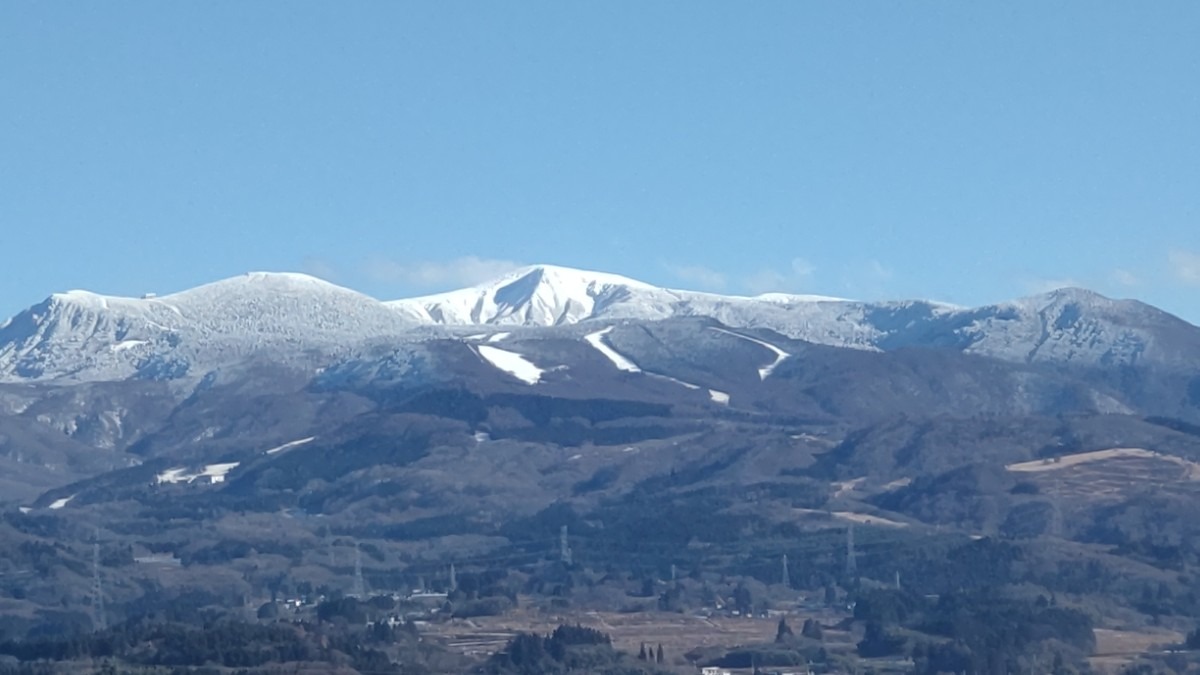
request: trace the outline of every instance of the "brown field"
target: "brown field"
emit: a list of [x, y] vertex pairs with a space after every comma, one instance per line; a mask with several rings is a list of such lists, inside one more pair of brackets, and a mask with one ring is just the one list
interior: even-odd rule
[[[578, 624], [594, 628], [610, 635], [616, 649], [636, 654], [642, 644], [655, 647], [662, 643], [669, 664], [683, 664], [682, 655], [699, 647], [728, 647], [757, 642], [772, 642], [775, 637], [779, 618], [704, 617], [684, 614], [656, 612], [627, 613], [605, 612], [569, 612], [557, 615], [528, 610], [520, 610], [501, 616], [456, 620], [422, 627], [422, 635], [440, 640], [452, 650], [476, 656], [494, 653], [518, 632], [550, 633], [561, 624]], [[798, 633], [806, 618], [815, 618], [827, 627], [841, 618], [829, 613], [825, 614], [789, 614], [785, 616], [793, 630]], [[826, 641], [833, 645], [843, 643], [848, 647], [852, 644], [849, 634], [825, 629]]]
[[1089, 661], [1093, 668], [1100, 674], [1119, 673], [1140, 654], [1160, 651], [1164, 646], [1181, 642], [1185, 639], [1181, 633], [1164, 629], [1149, 629], [1129, 631], [1106, 629], [1095, 629], [1096, 643], [1096, 653]]

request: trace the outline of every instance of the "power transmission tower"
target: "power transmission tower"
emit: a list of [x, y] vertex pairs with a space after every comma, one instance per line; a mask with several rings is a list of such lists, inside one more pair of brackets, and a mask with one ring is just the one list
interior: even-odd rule
[[782, 564], [781, 581], [784, 586], [790, 588], [790, 578], [788, 566], [788, 557], [786, 553], [782, 555]]
[[569, 566], [572, 564], [572, 553], [569, 546], [568, 529], [567, 525], [563, 525], [560, 530], [560, 560], [565, 564]]
[[451, 563], [449, 569], [449, 588], [452, 593], [457, 589], [457, 585], [456, 568], [454, 563]]
[[103, 630], [107, 628], [107, 623], [105, 613], [103, 589], [100, 572], [100, 560], [101, 556], [98, 529], [94, 533], [93, 552], [93, 572], [92, 605], [93, 619], [96, 629]]
[[1061, 538], [1063, 528], [1060, 498], [1061, 481], [1056, 478], [1051, 498], [1051, 512], [1050, 535]]
[[671, 581], [673, 582], [677, 581], [677, 572], [676, 565], [672, 562], [670, 569]]
[[362, 570], [362, 561], [361, 550], [357, 541], [355, 544], [355, 554], [354, 583], [352, 592], [352, 596], [356, 598], [363, 598], [366, 594]]
[[895, 590], [901, 590], [901, 578], [900, 571], [896, 569], [895, 574]]
[[847, 546], [846, 571], [847, 577], [852, 578], [856, 576], [857, 570], [856, 556], [854, 538], [854, 526], [852, 522], [847, 529], [847, 533], [846, 548]]

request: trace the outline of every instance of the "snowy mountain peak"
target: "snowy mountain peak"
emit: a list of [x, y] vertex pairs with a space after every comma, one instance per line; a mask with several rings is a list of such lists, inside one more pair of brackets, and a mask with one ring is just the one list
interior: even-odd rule
[[132, 298], [73, 291], [54, 295], [0, 325], [0, 382], [61, 379], [94, 380], [195, 377], [260, 354], [278, 362], [321, 363], [370, 342], [421, 340], [442, 334], [439, 330], [414, 331], [418, 326], [509, 325], [536, 327], [568, 325], [586, 321], [651, 321], [674, 318], [707, 318], [738, 330], [770, 331], [789, 338], [833, 346], [885, 351], [914, 346], [951, 348], [1010, 361], [1098, 364], [1187, 364], [1200, 352], [1200, 330], [1174, 317], [1134, 300], [1113, 300], [1084, 289], [1068, 289], [973, 309], [921, 301], [864, 303], [819, 296], [776, 294], [741, 297], [665, 289], [619, 275], [537, 264], [472, 288], [387, 303], [304, 274], [253, 272], [169, 295]]
[[616, 274], [544, 264], [537, 264], [518, 269], [495, 280], [476, 287], [483, 288], [501, 286], [522, 280], [535, 280], [539, 283], [566, 288], [586, 286], [590, 287], [603, 286], [625, 286], [633, 288], [656, 289], [653, 285]]
[[310, 349], [330, 352], [361, 341], [398, 336], [411, 328], [413, 324], [372, 297], [302, 274], [257, 272], [226, 279], [168, 295], [137, 298], [107, 296], [79, 290], [55, 294], [0, 325], [0, 380], [75, 378], [81, 379], [172, 378], [197, 369], [204, 371], [260, 353], [294, 356]]
[[428, 296], [395, 301], [387, 304], [403, 315], [423, 323], [454, 324], [510, 324], [547, 326], [575, 323], [595, 316], [598, 311], [633, 294], [661, 295], [669, 293], [649, 284], [614, 274], [581, 270], [551, 265], [536, 265], [516, 270], [493, 281], [475, 287]]

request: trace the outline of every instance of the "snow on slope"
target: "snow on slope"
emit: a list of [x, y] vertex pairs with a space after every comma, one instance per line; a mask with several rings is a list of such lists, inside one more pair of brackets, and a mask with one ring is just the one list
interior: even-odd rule
[[548, 266], [533, 266], [480, 286], [434, 296], [390, 302], [389, 306], [415, 322], [440, 325], [485, 324], [548, 326], [597, 319], [654, 320], [672, 317], [708, 317], [734, 328], [765, 328], [794, 339], [835, 346], [869, 350], [888, 350], [909, 346], [946, 347], [1017, 362], [1044, 360], [1083, 362], [1095, 364], [1132, 363], [1147, 359], [1167, 364], [1193, 364], [1200, 342], [1196, 327], [1137, 301], [1112, 300], [1082, 289], [1065, 289], [1001, 304], [971, 309], [932, 301], [858, 302], [824, 296], [770, 293], [752, 297], [728, 296], [660, 288], [619, 276]]
[[[1140, 302], [1109, 299], [1080, 289], [1066, 289], [1002, 304], [970, 309], [923, 301], [861, 303], [825, 297], [773, 293], [750, 298], [665, 289], [616, 275], [542, 265], [518, 271], [481, 286], [438, 295], [383, 303], [361, 294], [302, 274], [253, 273], [161, 297], [123, 298], [78, 291], [57, 294], [0, 325], [0, 382], [48, 380], [88, 381], [195, 378], [260, 353], [282, 363], [321, 367], [367, 342], [419, 341], [436, 335], [441, 325], [553, 326], [598, 319], [645, 320], [693, 317], [711, 318], [732, 329], [768, 329], [798, 341], [868, 350], [890, 350], [911, 346], [950, 348], [1016, 362], [1055, 361], [1107, 366], [1148, 362], [1160, 365], [1190, 367], [1198, 362], [1200, 329]], [[488, 332], [487, 342], [503, 341], [509, 334]]]
[[480, 356], [495, 367], [528, 384], [537, 384], [545, 371], [535, 365], [520, 354], [485, 345], [479, 345], [475, 347]]
[[[665, 380], [692, 390], [698, 390], [704, 387], [668, 376], [657, 373], [645, 372], [646, 375], [653, 378]], [[717, 390], [705, 388], [713, 402], [725, 405], [729, 404], [730, 396], [728, 393]]]
[[267, 450], [265, 452], [266, 455], [273, 455], [312, 442], [317, 437], [313, 436], [289, 442]]
[[306, 348], [339, 349], [344, 345], [368, 339], [397, 336], [414, 325], [383, 304], [365, 295], [301, 274], [252, 273], [161, 297], [131, 298], [103, 296], [83, 291], [72, 291], [55, 295], [9, 320], [0, 329], [0, 381], [69, 378], [84, 380], [108, 380], [134, 377], [175, 378], [194, 368], [210, 369], [265, 349], [274, 355], [297, 355]]
[[208, 478], [212, 484], [224, 482], [226, 475], [240, 464], [239, 462], [208, 464], [198, 472], [189, 474], [185, 468], [175, 468], [166, 470], [156, 476], [156, 483], [162, 484], [191, 483], [201, 478]]
[[[593, 347], [603, 355], [618, 369], [626, 372], [637, 373], [644, 372], [646, 376], [671, 382], [692, 390], [700, 390], [701, 386], [658, 373], [643, 371], [637, 364], [608, 345], [603, 338], [614, 328], [611, 326], [600, 331], [585, 335], [584, 339]], [[714, 402], [727, 405], [730, 397], [727, 393], [707, 388], [710, 398]]]
[[772, 363], [757, 370], [761, 380], [765, 380], [777, 367], [783, 361], [791, 356], [791, 355], [776, 346], [761, 340], [722, 329], [718, 328], [712, 328], [712, 330], [755, 343], [772, 351], [776, 357]]
[[586, 335], [584, 339], [593, 347], [608, 359], [614, 366], [620, 370], [633, 373], [641, 372], [641, 369], [632, 361], [619, 353], [604, 342], [603, 337], [613, 330], [611, 326], [600, 331]]
[[[547, 265], [539, 265], [521, 269], [479, 286], [440, 294], [390, 302], [388, 305], [404, 316], [420, 322], [453, 325], [481, 324], [556, 325], [575, 323], [592, 317], [599, 311], [629, 295], [633, 291], [648, 295], [663, 294], [662, 290], [645, 283], [612, 274], [579, 270]], [[659, 316], [669, 316], [664, 307]]]
[[[546, 265], [537, 265], [518, 270], [493, 281], [478, 286], [435, 295], [393, 301], [386, 304], [407, 318], [423, 324], [454, 325], [478, 325], [483, 324], [541, 326], [571, 324], [595, 318], [616, 318], [651, 320], [682, 316], [711, 316], [725, 322], [725, 317], [771, 313], [809, 312], [823, 305], [838, 305], [846, 302], [836, 298], [775, 293], [754, 297], [727, 296], [662, 288], [617, 275]], [[750, 324], [735, 321], [735, 325], [758, 325], [752, 317]], [[831, 312], [827, 310], [817, 312], [821, 317]]]

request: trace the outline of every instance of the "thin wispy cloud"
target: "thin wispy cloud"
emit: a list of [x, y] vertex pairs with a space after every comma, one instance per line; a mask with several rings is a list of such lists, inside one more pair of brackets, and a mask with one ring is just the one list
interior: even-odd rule
[[1047, 293], [1064, 288], [1075, 288], [1084, 287], [1087, 285], [1077, 279], [1068, 277], [1060, 278], [1037, 278], [1024, 280], [1022, 284], [1026, 292], [1032, 294], [1040, 294]]
[[700, 265], [683, 265], [667, 263], [663, 265], [669, 273], [683, 284], [690, 290], [722, 291], [726, 289], [728, 282], [726, 275], [716, 270]]
[[1178, 249], [1171, 251], [1168, 255], [1168, 264], [1175, 279], [1187, 285], [1200, 285], [1200, 253]]
[[364, 271], [369, 278], [380, 283], [392, 283], [421, 288], [451, 288], [475, 285], [495, 278], [524, 266], [519, 262], [503, 259], [495, 259], [469, 255], [446, 261], [420, 261], [402, 262], [380, 257], [368, 259]]
[[890, 283], [895, 276], [894, 270], [879, 260], [874, 258], [855, 262], [845, 265], [842, 271], [842, 286], [848, 296], [860, 299], [866, 299], [874, 297], [890, 297], [894, 295], [894, 289], [890, 288]]
[[314, 256], [306, 256], [302, 261], [300, 265], [300, 271], [311, 276], [319, 278], [329, 282], [336, 281], [339, 275], [335, 267], [328, 260]]
[[815, 267], [804, 258], [796, 257], [790, 261], [788, 269], [782, 272], [774, 268], [765, 268], [754, 273], [742, 280], [742, 287], [752, 294], [759, 294], [771, 292], [789, 292], [793, 293], [807, 290], [816, 271]]
[[1119, 268], [1114, 270], [1110, 275], [1112, 283], [1117, 286], [1125, 288], [1130, 288], [1142, 285], [1142, 281], [1139, 276], [1128, 270]]

